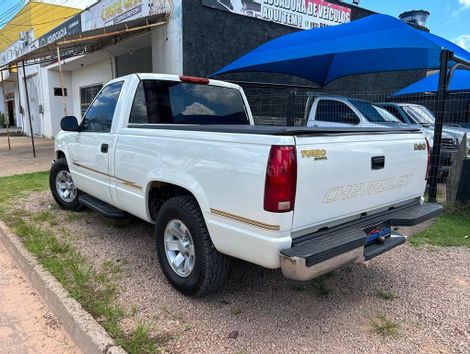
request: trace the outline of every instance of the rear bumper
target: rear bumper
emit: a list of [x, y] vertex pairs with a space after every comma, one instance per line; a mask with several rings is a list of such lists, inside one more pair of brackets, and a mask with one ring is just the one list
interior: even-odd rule
[[388, 211], [383, 213], [352, 222], [324, 231], [302, 237], [301, 241], [296, 243], [290, 248], [282, 250], [280, 254], [280, 261], [282, 272], [286, 277], [297, 280], [310, 280], [348, 263], [363, 263], [406, 242], [406, 237], [399, 235], [393, 235], [381, 243], [376, 243], [366, 246], [367, 236], [363, 229], [369, 225], [389, 220], [394, 227], [403, 226], [414, 226], [441, 215], [443, 207], [437, 204], [427, 204], [419, 205], [415, 204]]

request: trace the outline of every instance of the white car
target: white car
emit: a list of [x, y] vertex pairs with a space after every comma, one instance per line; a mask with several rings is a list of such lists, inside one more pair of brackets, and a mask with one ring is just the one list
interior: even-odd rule
[[301, 280], [311, 279], [349, 262], [364, 262], [405, 242], [405, 237], [391, 234], [391, 226], [414, 225], [441, 214], [442, 206], [423, 203], [429, 150], [422, 134], [416, 129], [356, 128], [297, 128], [254, 126], [250, 109], [242, 89], [236, 85], [208, 79], [156, 74], [134, 74], [113, 80], [103, 87], [79, 123], [75, 117], [64, 117], [61, 124], [63, 130], [55, 138], [55, 160], [50, 171], [50, 187], [55, 200], [65, 209], [78, 210], [84, 205], [111, 217], [123, 217], [129, 213], [156, 226], [156, 246], [159, 262], [169, 282], [186, 295], [201, 296], [219, 288], [227, 274], [230, 256], [269, 268], [281, 268], [286, 277]]
[[[426, 107], [421, 105], [408, 103], [394, 103], [388, 102], [378, 104], [406, 124], [420, 126], [427, 130], [430, 135], [434, 138], [435, 115]], [[467, 135], [467, 150], [470, 157], [470, 129], [457, 125], [453, 125], [445, 122], [442, 128], [442, 149], [447, 150], [457, 150], [465, 134]]]
[[367, 101], [342, 96], [338, 96], [319, 94], [310, 94], [307, 102], [307, 106], [305, 114], [308, 127], [356, 127], [369, 128], [377, 127], [381, 128], [393, 126], [407, 128], [406, 124], [403, 124], [394, 116], [382, 108]]

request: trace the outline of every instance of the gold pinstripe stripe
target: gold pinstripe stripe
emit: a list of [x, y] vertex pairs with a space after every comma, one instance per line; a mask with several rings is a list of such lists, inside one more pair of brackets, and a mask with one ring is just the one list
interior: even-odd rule
[[[233, 214], [216, 209], [210, 208], [210, 212], [215, 215], [216, 215], [233, 220], [241, 222], [260, 228], [273, 231], [280, 231], [280, 225], [272, 225], [260, 222]], [[102, 172], [81, 164], [74, 162], [72, 163], [77, 166], [91, 171], [111, 178], [114, 178], [119, 181], [126, 186], [140, 190], [142, 190], [142, 187], [132, 182], [118, 177], [112, 176], [106, 173]]]
[[117, 180], [123, 184], [131, 188], [142, 190], [142, 187], [138, 185], [134, 182], [123, 179], [118, 177], [112, 176], [106, 173], [99, 171], [96, 170], [87, 166], [80, 164], [76, 162], [73, 162], [74, 165], [88, 170], [105, 176], [116, 179]]
[[279, 231], [281, 226], [277, 225], [272, 225], [260, 222], [233, 214], [229, 213], [219, 210], [211, 208], [210, 207], [210, 212], [215, 215], [245, 223], [256, 227], [268, 230], [275, 231]]

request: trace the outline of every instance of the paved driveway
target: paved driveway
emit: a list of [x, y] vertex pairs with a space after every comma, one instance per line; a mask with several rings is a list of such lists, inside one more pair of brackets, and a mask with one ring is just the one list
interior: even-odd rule
[[35, 138], [36, 154], [36, 158], [33, 157], [31, 142], [31, 137], [11, 137], [11, 150], [8, 150], [7, 138], [3, 136], [0, 139], [0, 177], [49, 170], [53, 156], [53, 139], [47, 139]]

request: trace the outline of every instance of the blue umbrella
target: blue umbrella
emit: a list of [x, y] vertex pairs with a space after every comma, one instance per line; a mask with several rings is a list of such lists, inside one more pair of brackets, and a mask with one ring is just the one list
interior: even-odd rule
[[288, 74], [304, 78], [323, 86], [336, 79], [347, 76], [359, 74], [392, 71], [428, 69], [438, 69], [440, 65], [440, 55], [444, 48], [454, 52], [457, 57], [470, 61], [470, 53], [453, 43], [435, 35], [422, 31], [416, 30], [402, 21], [388, 15], [374, 15], [346, 24], [331, 27], [295, 32], [270, 41], [254, 49], [215, 73], [211, 76], [227, 73], [242, 72], [267, 72]]
[[[393, 94], [393, 96], [398, 96], [410, 94], [419, 94], [427, 92], [434, 93], [438, 93], [439, 79], [439, 73], [432, 75], [427, 77]], [[470, 71], [464, 70], [456, 70], [451, 79], [448, 91], [457, 91], [470, 90]]]

